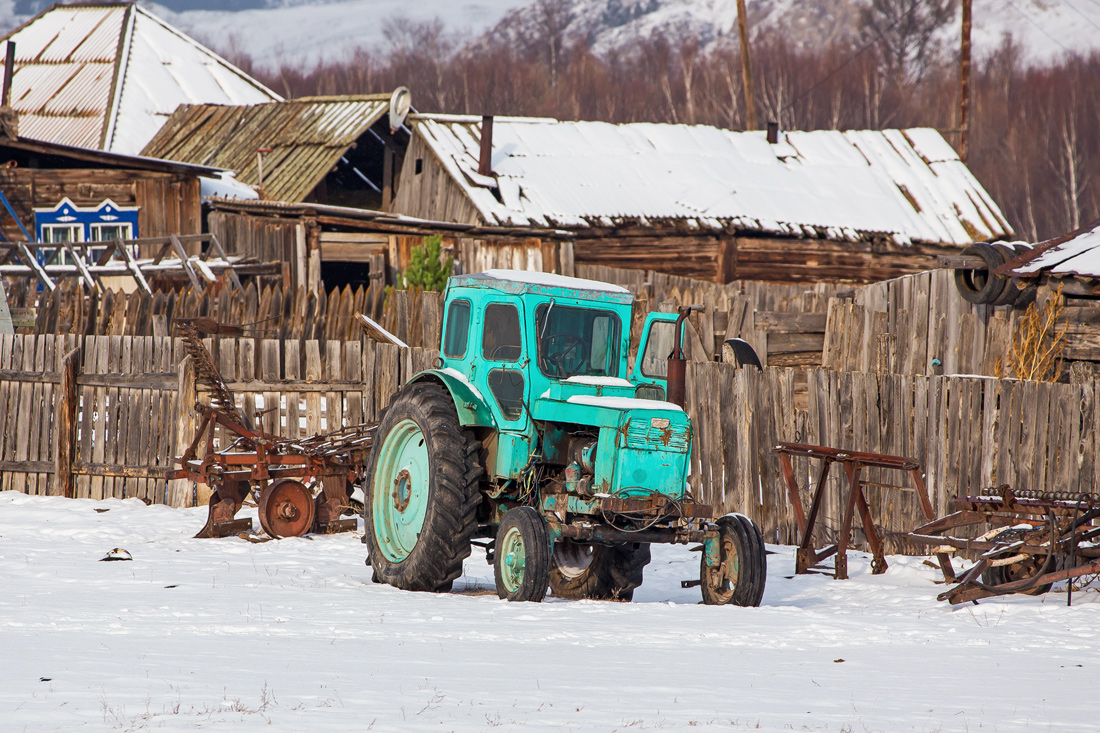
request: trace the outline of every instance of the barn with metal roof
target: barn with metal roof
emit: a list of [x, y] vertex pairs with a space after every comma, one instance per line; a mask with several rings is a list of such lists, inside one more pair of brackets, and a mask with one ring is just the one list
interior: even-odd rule
[[393, 210], [411, 216], [488, 225], [554, 227], [573, 233], [575, 263], [658, 270], [707, 280], [874, 281], [934, 267], [936, 255], [954, 253], [970, 242], [1005, 237], [1012, 231], [1000, 209], [939, 133], [930, 129], [872, 131], [740, 132], [705, 126], [638, 123], [566, 122], [541, 118], [490, 118], [444, 115], [412, 115], [412, 134]]
[[400, 89], [393, 95], [354, 95], [302, 98], [280, 102], [242, 106], [206, 105], [182, 105], [144, 149], [143, 155], [235, 170], [238, 180], [262, 190], [263, 199], [293, 203], [308, 202], [365, 208], [387, 208], [400, 158], [410, 137], [403, 125], [392, 131], [387, 114], [396, 95], [408, 93]]
[[9, 42], [15, 44], [15, 60], [10, 103], [19, 117], [19, 136], [43, 141], [136, 155], [181, 103], [251, 104], [277, 100], [281, 97], [205, 47], [133, 2], [55, 5], [4, 37], [0, 60], [5, 59]]

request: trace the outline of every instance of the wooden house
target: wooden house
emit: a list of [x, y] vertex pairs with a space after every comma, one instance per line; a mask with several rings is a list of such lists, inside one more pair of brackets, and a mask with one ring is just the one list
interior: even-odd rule
[[142, 151], [147, 156], [235, 170], [239, 181], [256, 188], [264, 199], [294, 204], [313, 203], [375, 210], [388, 208], [401, 158], [410, 136], [402, 124], [391, 130], [390, 105], [408, 93], [400, 89], [395, 94], [312, 97], [255, 105], [182, 105]]
[[411, 115], [411, 134], [393, 210], [414, 217], [487, 226], [536, 227], [563, 230], [572, 235], [575, 263], [653, 270], [721, 283], [740, 279], [791, 282], [871, 282], [935, 267], [937, 255], [954, 253], [970, 242], [1005, 237], [1012, 232], [999, 208], [937, 131], [929, 129], [871, 131], [737, 132], [704, 126], [556, 121], [552, 119]]
[[356, 287], [373, 282], [395, 284], [398, 273], [408, 266], [413, 248], [422, 245], [425, 237], [439, 235], [447, 255], [455, 259], [455, 272], [476, 272], [494, 268], [535, 270], [573, 275], [572, 246], [564, 232], [528, 227], [497, 227], [423, 220], [376, 211], [309, 203], [293, 203], [215, 198], [207, 200], [209, 230], [225, 247], [229, 254], [252, 258], [262, 263], [284, 262], [284, 278], [291, 287], [324, 288], [328, 290], [349, 285]]
[[0, 135], [0, 190], [18, 218], [19, 224], [6, 211], [0, 212], [0, 232], [9, 241], [82, 242], [198, 234], [202, 232], [202, 180], [222, 173], [213, 168], [145, 158]]
[[0, 62], [14, 54], [11, 105], [20, 118], [20, 137], [134, 155], [138, 153], [181, 103], [249, 104], [277, 100], [281, 97], [205, 47], [134, 2], [87, 2], [54, 5], [2, 38]]

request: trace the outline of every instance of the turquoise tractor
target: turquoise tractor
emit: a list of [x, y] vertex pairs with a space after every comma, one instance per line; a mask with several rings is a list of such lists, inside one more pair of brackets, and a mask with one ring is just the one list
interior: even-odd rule
[[394, 395], [378, 426], [365, 484], [365, 536], [375, 580], [408, 590], [449, 592], [474, 544], [485, 546], [501, 599], [541, 602], [549, 590], [559, 598], [629, 600], [641, 581], [652, 543], [693, 544], [701, 554], [699, 583], [704, 603], [755, 606], [760, 604], [766, 577], [765, 549], [760, 529], [747, 517], [732, 513], [713, 520], [712, 507], [697, 502], [686, 487], [693, 425], [681, 406], [667, 399], [683, 400], [683, 361], [679, 348], [685, 314], [650, 313], [645, 321], [634, 369], [628, 376], [628, 350], [633, 298], [628, 290], [603, 283], [541, 273], [495, 270], [450, 278], [446, 293], [441, 355], [435, 368], [416, 374]]

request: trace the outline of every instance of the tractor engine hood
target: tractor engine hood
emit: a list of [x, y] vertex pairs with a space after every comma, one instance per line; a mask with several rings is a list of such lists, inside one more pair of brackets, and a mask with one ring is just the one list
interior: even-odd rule
[[536, 420], [577, 423], [596, 427], [619, 428], [625, 421], [625, 412], [645, 411], [647, 415], [654, 413], [673, 422], [687, 424], [688, 418], [680, 406], [668, 402], [635, 398], [636, 386], [624, 379], [597, 377], [575, 377], [568, 380], [552, 382], [549, 388], [532, 404], [532, 417]]

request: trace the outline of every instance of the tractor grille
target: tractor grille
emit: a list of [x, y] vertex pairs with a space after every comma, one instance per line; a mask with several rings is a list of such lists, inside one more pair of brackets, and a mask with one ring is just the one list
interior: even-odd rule
[[649, 418], [637, 418], [629, 420], [626, 432], [626, 447], [640, 449], [663, 449], [675, 452], [687, 452], [691, 435], [689, 426], [679, 425], [673, 425], [666, 427], [654, 427]]

